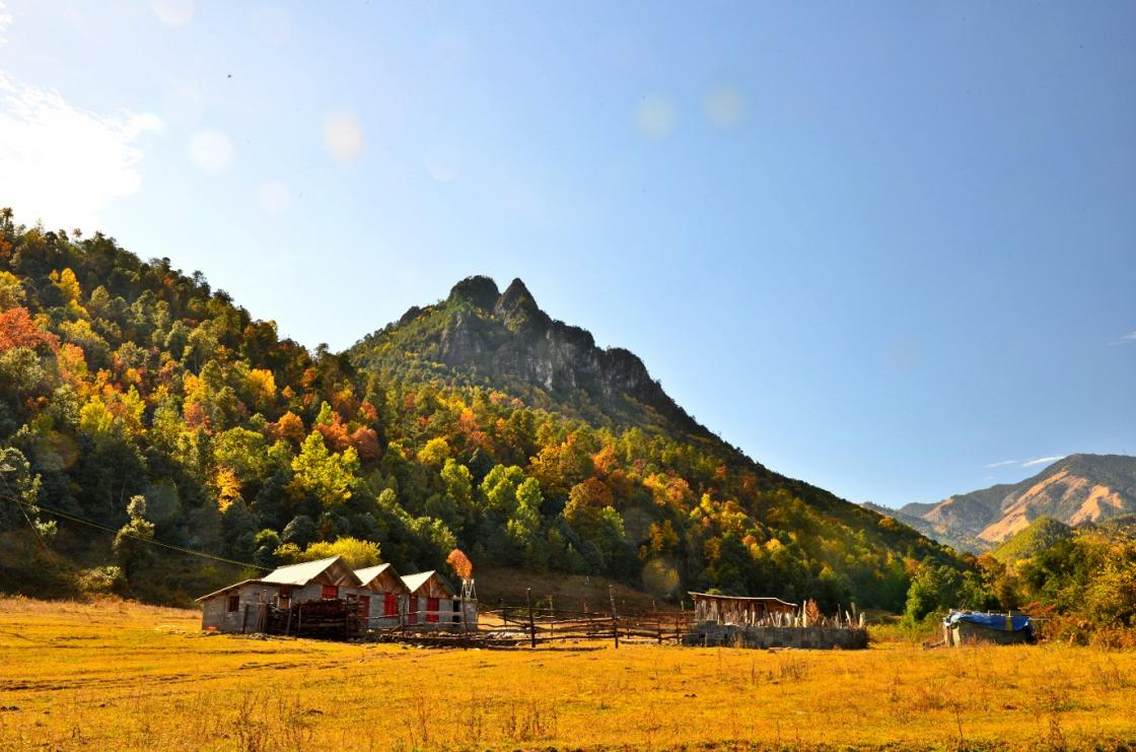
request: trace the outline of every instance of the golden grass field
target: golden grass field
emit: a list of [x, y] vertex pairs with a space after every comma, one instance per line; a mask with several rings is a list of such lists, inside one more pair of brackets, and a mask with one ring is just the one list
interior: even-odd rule
[[881, 643], [866, 651], [766, 651], [610, 644], [512, 651], [417, 649], [385, 645], [200, 635], [197, 612], [109, 601], [88, 604], [0, 598], [0, 750], [166, 750], [657, 749], [1136, 749], [1136, 654], [1055, 645], [926, 650], [904, 643]]

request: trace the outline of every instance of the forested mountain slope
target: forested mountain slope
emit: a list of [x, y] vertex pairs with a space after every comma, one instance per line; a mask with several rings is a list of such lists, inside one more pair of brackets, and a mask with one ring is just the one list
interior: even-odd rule
[[0, 213], [0, 449], [0, 589], [114, 588], [152, 599], [183, 600], [250, 571], [145, 544], [150, 540], [267, 567], [347, 537], [379, 544], [383, 557], [405, 570], [441, 566], [452, 546], [464, 547], [476, 562], [552, 571], [609, 575], [667, 596], [694, 587], [900, 608], [916, 561], [927, 558], [958, 567], [952, 554], [896, 522], [761, 467], [696, 423], [664, 393], [635, 356], [624, 350], [598, 350], [586, 332], [551, 320], [518, 280], [500, 295], [493, 281], [475, 277], [458, 284], [447, 300], [415, 310], [339, 355], [278, 338], [274, 323], [257, 320], [199, 275], [185, 276], [165, 258], [144, 262], [101, 235], [84, 239], [15, 224], [9, 212]]

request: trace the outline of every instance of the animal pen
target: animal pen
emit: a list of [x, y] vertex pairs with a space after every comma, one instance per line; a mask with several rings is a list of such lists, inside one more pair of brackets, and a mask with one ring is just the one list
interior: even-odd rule
[[766, 648], [776, 647], [833, 649], [862, 649], [868, 646], [868, 636], [862, 613], [857, 614], [854, 605], [851, 611], [838, 611], [832, 616], [822, 615], [813, 600], [800, 606], [776, 598], [732, 596], [691, 592], [694, 605], [694, 623], [682, 641], [685, 645]]

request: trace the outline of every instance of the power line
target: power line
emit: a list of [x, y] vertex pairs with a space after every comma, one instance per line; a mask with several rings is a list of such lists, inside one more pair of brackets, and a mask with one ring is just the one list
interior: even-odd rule
[[37, 503], [33, 504], [14, 498], [12, 500], [18, 505], [49, 513], [58, 517], [117, 535], [121, 535], [142, 542], [186, 554], [233, 565], [252, 568], [263, 571], [269, 571], [268, 568], [245, 562], [238, 561], [191, 549], [149, 538], [145, 538], [125, 531], [119, 530]]

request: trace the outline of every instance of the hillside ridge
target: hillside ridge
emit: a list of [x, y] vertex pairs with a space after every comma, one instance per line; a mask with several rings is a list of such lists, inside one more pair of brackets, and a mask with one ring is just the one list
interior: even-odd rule
[[893, 517], [935, 539], [961, 550], [980, 551], [993, 549], [1043, 516], [1072, 527], [1102, 522], [1136, 512], [1136, 457], [1124, 455], [1102, 455], [1081, 453], [1069, 455], [1052, 463], [1036, 474], [1019, 482], [999, 484], [967, 493], [954, 495], [933, 504], [911, 503], [890, 512]]
[[[186, 276], [166, 259], [141, 260], [101, 234], [86, 239], [13, 223], [10, 212], [0, 212], [0, 470], [30, 516], [0, 506], [0, 588], [62, 593], [111, 591], [159, 602], [183, 602], [253, 571], [131, 542], [150, 540], [264, 568], [339, 552], [363, 566], [381, 558], [409, 571], [442, 567], [455, 546], [483, 567], [611, 578], [670, 599], [691, 588], [816, 600], [828, 609], [847, 603], [901, 609], [915, 564], [924, 560], [960, 570], [965, 562], [914, 531], [814, 486], [773, 473], [703, 427], [671, 399], [634, 354], [624, 348], [598, 348], [588, 332], [544, 313], [523, 281], [514, 280], [502, 291], [487, 276], [461, 279], [443, 301], [413, 309], [342, 353], [311, 351], [278, 336], [274, 323], [256, 319], [198, 273]], [[123, 534], [95, 533], [72, 518]]]

